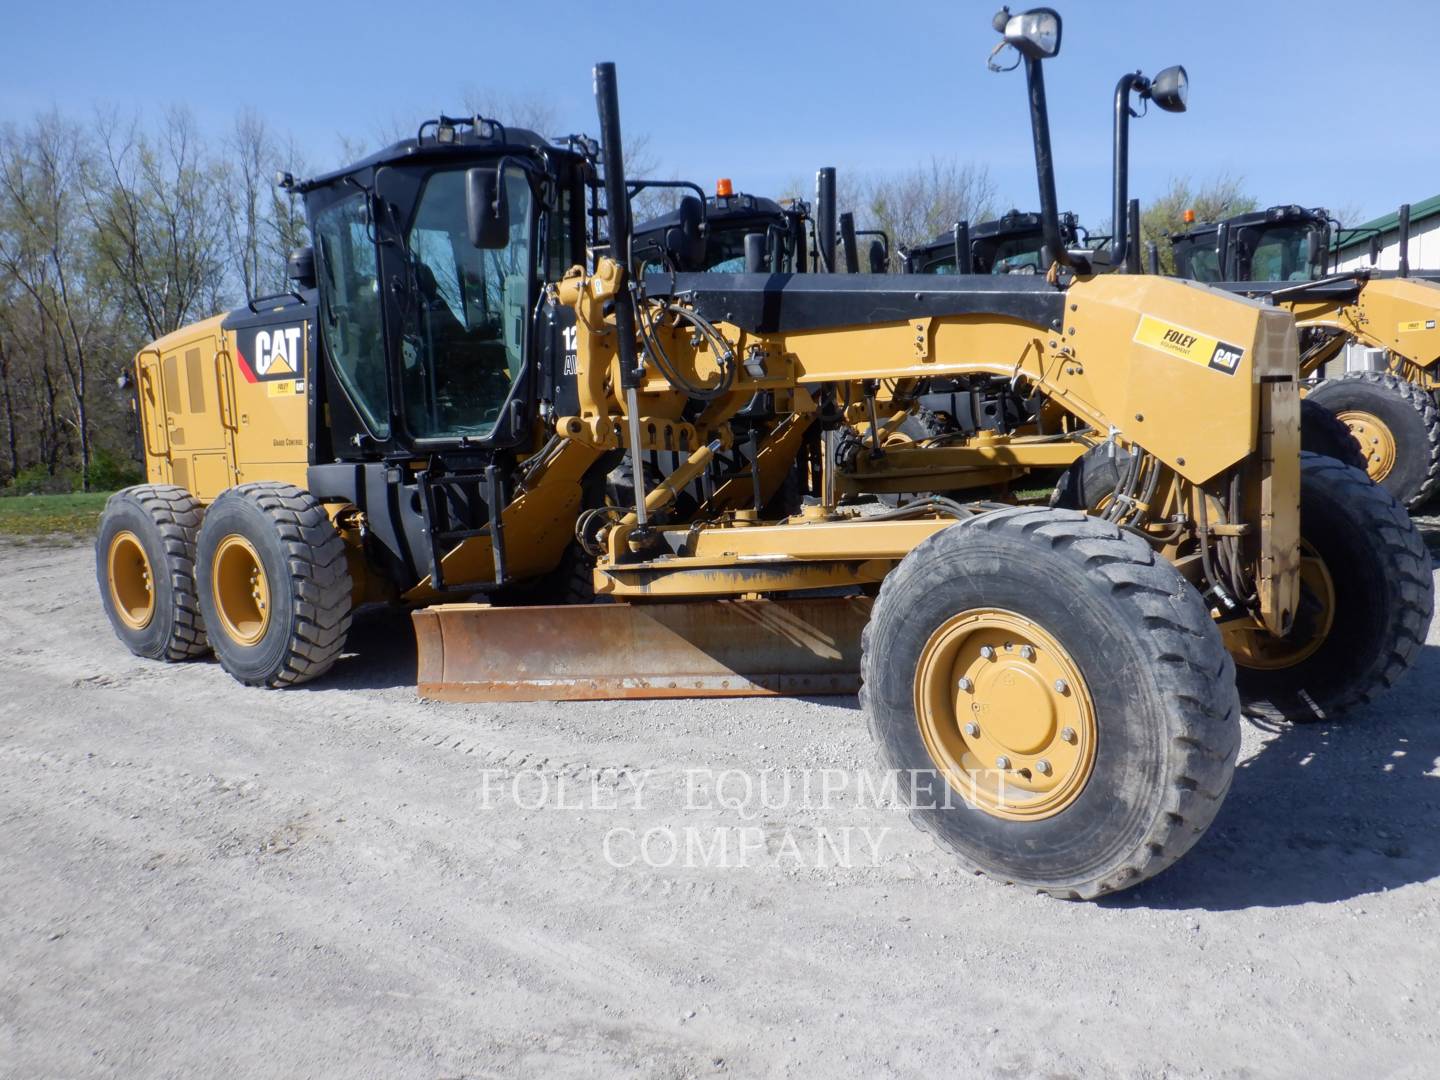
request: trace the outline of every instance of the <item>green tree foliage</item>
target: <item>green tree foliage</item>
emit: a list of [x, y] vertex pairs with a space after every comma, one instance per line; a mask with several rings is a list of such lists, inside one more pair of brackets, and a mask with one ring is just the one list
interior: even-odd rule
[[1226, 174], [1199, 183], [1188, 177], [1171, 178], [1168, 189], [1159, 197], [1141, 204], [1141, 243], [1157, 243], [1163, 274], [1174, 273], [1174, 263], [1169, 237], [1186, 230], [1185, 213], [1188, 209], [1194, 212], [1196, 222], [1216, 222], [1228, 217], [1257, 209], [1258, 201], [1244, 190], [1243, 178]]

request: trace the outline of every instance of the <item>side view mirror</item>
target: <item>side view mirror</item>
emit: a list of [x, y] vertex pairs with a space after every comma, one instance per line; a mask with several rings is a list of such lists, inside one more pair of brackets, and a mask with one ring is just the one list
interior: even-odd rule
[[474, 167], [467, 170], [465, 178], [467, 225], [470, 242], [476, 248], [486, 250], [503, 249], [509, 242], [508, 215], [504, 188], [500, 181], [498, 168], [489, 167]]
[[884, 244], [878, 239], [874, 239], [869, 243], [868, 254], [868, 260], [869, 272], [873, 274], [883, 274], [888, 272], [888, 254]]
[[305, 246], [292, 250], [287, 262], [287, 275], [297, 289], [304, 290], [316, 288], [316, 273], [313, 247]]
[[1319, 232], [1312, 230], [1307, 234], [1307, 263], [1309, 267], [1317, 268], [1321, 265], [1322, 249], [1322, 239]]
[[766, 233], [751, 232], [744, 235], [744, 265], [746, 273], [765, 273], [766, 251]]
[[664, 242], [666, 251], [673, 264], [683, 271], [692, 271], [700, 269], [706, 253], [706, 240], [701, 228], [702, 210], [699, 199], [689, 195], [682, 197], [677, 207], [677, 223], [666, 230]]
[[1375, 266], [1379, 261], [1381, 250], [1381, 242], [1378, 234], [1372, 234], [1369, 240], [1369, 262], [1371, 266]]

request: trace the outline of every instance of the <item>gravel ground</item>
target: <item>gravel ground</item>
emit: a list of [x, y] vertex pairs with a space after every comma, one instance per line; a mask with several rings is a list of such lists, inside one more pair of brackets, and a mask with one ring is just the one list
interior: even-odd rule
[[1065, 904], [967, 876], [854, 781], [873, 756], [855, 700], [449, 705], [416, 701], [409, 624], [384, 613], [359, 620], [350, 653], [320, 685], [278, 693], [240, 688], [211, 662], [166, 666], [133, 658], [115, 641], [99, 609], [88, 547], [14, 543], [0, 549], [7, 594], [0, 629], [0, 1076], [595, 1077], [600, 1076], [1433, 1077], [1440, 1046], [1440, 724], [1440, 624], [1406, 683], [1344, 724], [1273, 730], [1247, 723], [1240, 770], [1218, 822], [1190, 855], [1151, 883], [1099, 904]]

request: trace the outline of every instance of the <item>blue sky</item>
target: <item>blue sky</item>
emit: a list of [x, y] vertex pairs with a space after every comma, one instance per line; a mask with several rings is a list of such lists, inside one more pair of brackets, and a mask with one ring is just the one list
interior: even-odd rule
[[[0, 68], [0, 119], [19, 120], [52, 104], [81, 117], [102, 103], [154, 114], [175, 101], [188, 104], [207, 133], [223, 132], [239, 108], [254, 107], [274, 129], [295, 134], [317, 166], [339, 164], [338, 133], [371, 142], [378, 131], [459, 105], [467, 89], [547, 103], [567, 130], [595, 131], [589, 69], [599, 59], [618, 62], [626, 135], [647, 133], [663, 172], [708, 183], [725, 174], [742, 190], [772, 193], [826, 163], [852, 173], [908, 166], [935, 155], [988, 164], [1005, 203], [1031, 208], [1036, 200], [1023, 77], [986, 72], [994, 2], [793, 4], [756, 2], [564, 4], [424, 3], [277, 4], [248, 0], [233, 4], [62, 0], [30, 5], [8, 0], [3, 22], [10, 47]], [[1182, 116], [1154, 113], [1134, 126], [1132, 193], [1142, 198], [1162, 190], [1171, 175], [1238, 174], [1261, 201], [1349, 207], [1367, 218], [1440, 192], [1440, 147], [1427, 94], [1440, 41], [1440, 3], [1394, 0], [1380, 8], [1312, 0], [1184, 3], [1054, 0], [1065, 20], [1062, 54], [1047, 68], [1061, 204], [1094, 224], [1109, 217], [1111, 94], [1124, 70], [1188, 66], [1192, 109]]]

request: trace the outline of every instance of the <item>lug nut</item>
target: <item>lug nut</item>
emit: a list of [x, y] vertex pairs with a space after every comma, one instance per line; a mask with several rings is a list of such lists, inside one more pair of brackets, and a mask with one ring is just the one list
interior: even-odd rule
[[980, 734], [980, 729], [978, 724], [971, 722], [964, 725], [964, 733], [971, 738], [977, 738]]
[[1061, 679], [1057, 679], [1054, 684], [1054, 689], [1061, 694], [1067, 694], [1069, 690], [1067, 681]]
[[1035, 651], [1031, 646], [1027, 645], [1021, 648], [1020, 652], [1022, 658], [1028, 661], [1035, 659]]
[[996, 758], [996, 767], [1002, 770], [1008, 770], [1011, 765], [1010, 759], [1006, 756], [1002, 755]]
[[1073, 728], [1067, 726], [1062, 731], [1060, 736], [1063, 742], [1074, 744], [1076, 741], [1076, 734]]
[[993, 660], [995, 656], [995, 650], [991, 647], [987, 645], [982, 647], [980, 650], [981, 657], [986, 660]]
[[1048, 776], [1052, 773], [1052, 768], [1049, 762], [1043, 759], [1036, 762], [1036, 770], [1043, 775]]
[[972, 681], [967, 677], [961, 677], [958, 681], [958, 686], [959, 690], [967, 692], [971, 691], [973, 687]]

